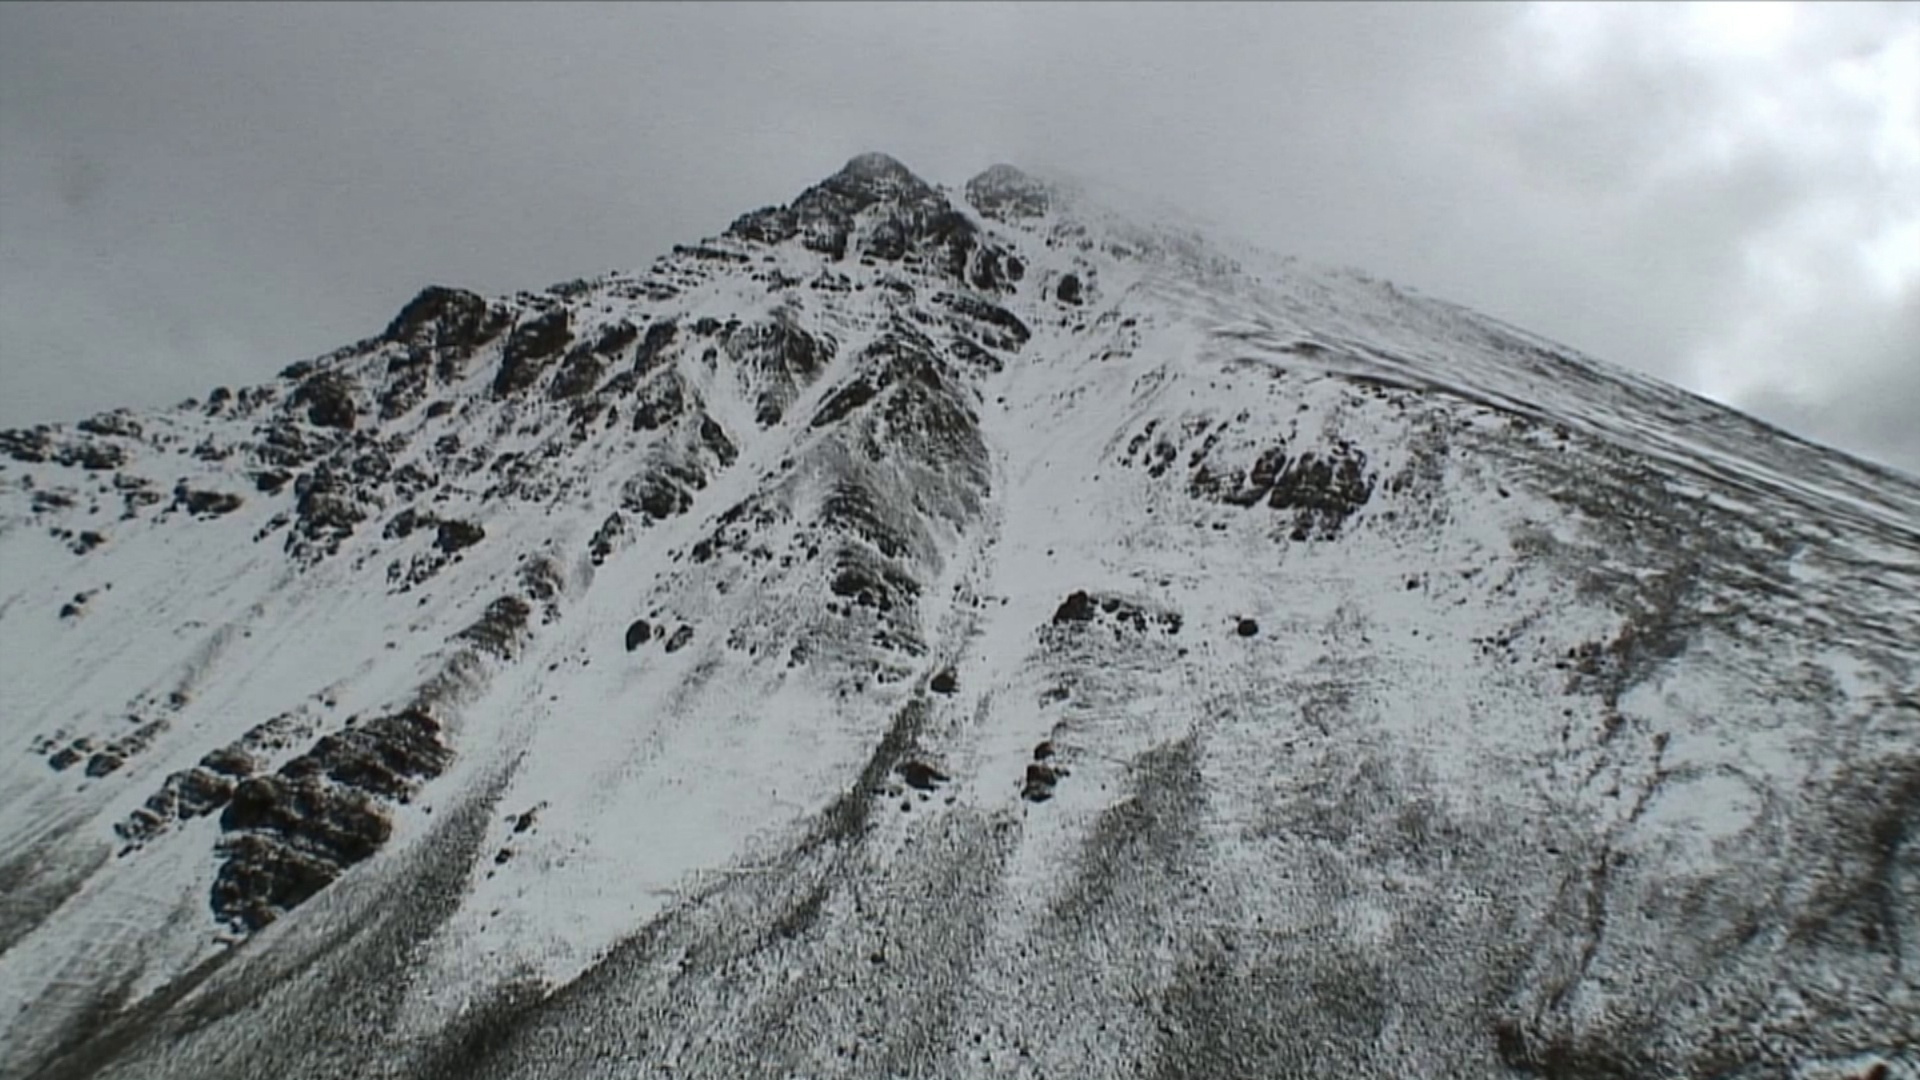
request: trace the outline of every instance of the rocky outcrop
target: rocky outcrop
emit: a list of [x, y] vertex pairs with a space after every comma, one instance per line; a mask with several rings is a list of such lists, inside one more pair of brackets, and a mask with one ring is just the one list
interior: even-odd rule
[[496, 396], [509, 396], [523, 391], [536, 383], [548, 365], [573, 338], [568, 309], [558, 308], [538, 315], [514, 327], [507, 340], [492, 387]]
[[996, 221], [1014, 223], [1046, 214], [1051, 209], [1054, 199], [1051, 188], [1011, 165], [999, 164], [989, 168], [969, 180], [964, 187], [969, 202], [985, 216]]
[[237, 930], [257, 930], [310, 898], [351, 866], [373, 855], [392, 835], [390, 804], [406, 801], [418, 785], [441, 774], [453, 757], [442, 741], [440, 724], [422, 708], [415, 707], [325, 736], [307, 752], [287, 762], [274, 774], [243, 779], [234, 786], [219, 823], [224, 834], [216, 849], [223, 860], [210, 896], [215, 915]]

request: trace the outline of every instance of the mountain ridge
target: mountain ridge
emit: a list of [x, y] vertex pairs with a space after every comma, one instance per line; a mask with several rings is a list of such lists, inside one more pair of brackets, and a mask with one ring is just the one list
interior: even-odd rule
[[989, 1075], [1268, 1075], [1369, 1068], [1437, 1075], [1920, 1075], [1911, 1050], [1920, 726], [1920, 485], [1438, 300], [1120, 219], [1005, 165], [948, 191], [878, 153], [651, 266], [501, 299], [431, 286], [376, 336], [204, 403], [0, 434], [0, 620], [14, 641], [0, 711], [14, 756], [0, 803], [7, 1075]]

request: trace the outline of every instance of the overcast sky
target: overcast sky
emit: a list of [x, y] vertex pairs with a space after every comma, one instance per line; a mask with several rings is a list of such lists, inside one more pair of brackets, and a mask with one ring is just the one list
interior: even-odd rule
[[1920, 474], [1920, 5], [1551, 5], [741, 4], [89, 5], [0, 3], [0, 427], [83, 416], [118, 404], [154, 405], [266, 378], [283, 366], [374, 333], [426, 282], [501, 293], [648, 263], [672, 245], [719, 232], [741, 211], [788, 200], [860, 151], [880, 148], [949, 185], [999, 161], [1076, 174], [1164, 200], [1274, 250], [1361, 268], [1750, 410], [1808, 436]]

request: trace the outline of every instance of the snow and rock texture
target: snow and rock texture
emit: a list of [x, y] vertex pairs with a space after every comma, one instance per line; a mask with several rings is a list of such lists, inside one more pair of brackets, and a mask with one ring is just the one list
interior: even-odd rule
[[951, 191], [873, 154], [649, 268], [501, 299], [428, 288], [378, 336], [204, 402], [0, 434], [0, 1075], [30, 1077], [1012, 1077], [1109, 1076], [1920, 1077], [1920, 485], [1451, 305], [1120, 217], [1002, 165]]

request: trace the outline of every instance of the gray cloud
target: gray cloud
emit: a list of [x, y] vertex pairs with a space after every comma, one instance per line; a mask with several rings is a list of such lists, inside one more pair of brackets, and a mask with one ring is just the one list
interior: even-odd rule
[[117, 403], [158, 403], [249, 380], [372, 331], [429, 280], [505, 292], [646, 261], [757, 206], [785, 200], [860, 150], [887, 149], [931, 178], [955, 183], [996, 160], [1070, 172], [1164, 199], [1273, 249], [1364, 268], [1746, 407], [1822, 440], [1920, 471], [1920, 450], [1900, 416], [1920, 405], [1920, 332], [1911, 313], [1920, 260], [1900, 254], [1903, 227], [1920, 253], [1920, 117], [1902, 109], [1903, 79], [1920, 74], [1920, 17], [1899, 4], [1801, 8], [1787, 33], [1753, 35], [1721, 4], [1702, 15], [1673, 6], [996, 4], [83, 6], [0, 5], [0, 425], [82, 414]]

